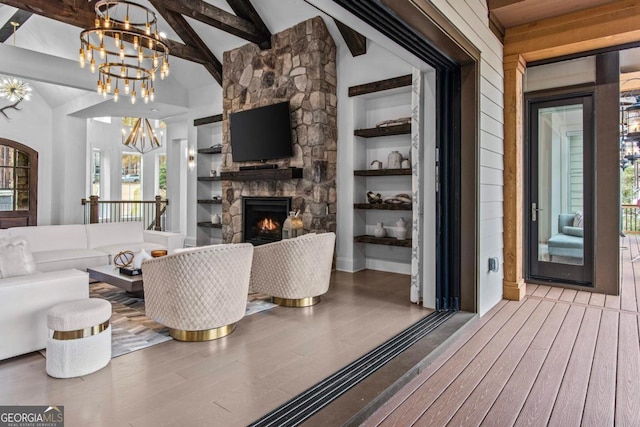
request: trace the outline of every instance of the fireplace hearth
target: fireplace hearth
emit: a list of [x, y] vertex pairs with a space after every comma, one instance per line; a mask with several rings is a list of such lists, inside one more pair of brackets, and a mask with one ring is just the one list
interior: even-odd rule
[[282, 239], [282, 226], [291, 208], [291, 198], [287, 197], [242, 197], [243, 226], [243, 241], [258, 245], [274, 242]]

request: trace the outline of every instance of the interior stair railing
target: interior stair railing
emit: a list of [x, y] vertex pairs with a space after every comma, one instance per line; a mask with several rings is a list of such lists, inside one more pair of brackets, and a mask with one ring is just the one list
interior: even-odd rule
[[82, 199], [82, 203], [84, 211], [84, 223], [98, 223], [121, 222], [142, 221], [146, 230], [152, 230], [163, 231], [167, 213], [168, 200], [163, 200], [160, 196], [156, 196], [155, 200], [147, 201], [101, 201], [98, 196], [90, 196], [89, 199]]

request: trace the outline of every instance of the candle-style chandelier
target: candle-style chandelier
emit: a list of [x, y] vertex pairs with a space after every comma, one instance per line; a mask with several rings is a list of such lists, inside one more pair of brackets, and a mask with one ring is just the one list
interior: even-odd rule
[[137, 94], [146, 102], [154, 100], [154, 81], [158, 70], [162, 80], [169, 74], [169, 50], [157, 31], [157, 18], [153, 11], [141, 5], [127, 1], [100, 0], [95, 3], [95, 27], [84, 30], [80, 33], [81, 47], [79, 53], [80, 64], [83, 69], [88, 62], [92, 73], [98, 70], [97, 92], [106, 96], [113, 93], [113, 101], [117, 102], [120, 94], [130, 95], [132, 104], [136, 102]]

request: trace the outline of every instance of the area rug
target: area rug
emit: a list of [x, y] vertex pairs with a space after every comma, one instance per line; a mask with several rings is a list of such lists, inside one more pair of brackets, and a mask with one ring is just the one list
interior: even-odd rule
[[[144, 299], [131, 296], [119, 288], [102, 282], [90, 283], [90, 297], [104, 299], [112, 303], [112, 315], [110, 321], [112, 329], [112, 358], [155, 345], [172, 339], [169, 335], [168, 328], [146, 317]], [[268, 296], [260, 294], [249, 294], [245, 316], [251, 315], [278, 306], [270, 302]], [[44, 350], [40, 353], [45, 355]]]

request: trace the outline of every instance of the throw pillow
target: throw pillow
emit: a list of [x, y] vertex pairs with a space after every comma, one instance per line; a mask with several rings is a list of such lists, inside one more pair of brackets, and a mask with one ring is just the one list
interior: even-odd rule
[[583, 225], [584, 219], [582, 211], [577, 211], [575, 214], [573, 224], [574, 228], [575, 227], [583, 228]]
[[6, 238], [0, 239], [0, 277], [4, 278], [32, 274], [36, 271], [35, 261], [25, 238], [20, 236]]

